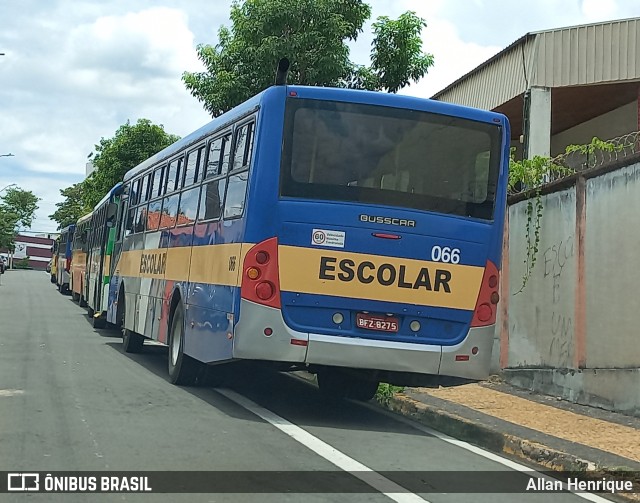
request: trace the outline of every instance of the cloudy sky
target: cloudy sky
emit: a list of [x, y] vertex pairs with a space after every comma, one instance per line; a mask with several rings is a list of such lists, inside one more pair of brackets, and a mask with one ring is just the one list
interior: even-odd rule
[[[32, 229], [49, 233], [57, 228], [48, 218], [60, 200], [59, 190], [83, 179], [87, 157], [101, 137], [111, 137], [119, 126], [128, 120], [134, 123], [141, 117], [164, 126], [166, 131], [184, 136], [210, 120], [200, 105], [185, 89], [181, 81], [181, 72], [201, 69], [194, 48], [199, 43], [215, 44], [218, 27], [228, 23], [230, 0], [83, 0], [0, 0], [0, 52], [5, 53], [0, 59], [0, 155], [12, 153], [13, 157], [0, 157], [0, 190], [11, 183], [33, 191], [42, 199]], [[512, 0], [369, 0], [373, 12], [372, 20], [381, 15], [395, 17], [407, 10], [413, 10], [427, 21], [428, 27], [423, 32], [424, 50], [435, 55], [435, 65], [424, 79], [402, 92], [421, 97], [429, 97], [528, 32], [592, 22], [640, 16], [640, 3], [636, 0], [534, 0], [526, 3]], [[372, 36], [369, 23], [357, 41], [351, 45], [351, 60], [367, 64]]]

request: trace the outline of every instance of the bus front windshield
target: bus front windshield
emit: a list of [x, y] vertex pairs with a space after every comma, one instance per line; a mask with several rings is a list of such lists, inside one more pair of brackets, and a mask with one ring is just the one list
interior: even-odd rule
[[500, 127], [496, 125], [455, 117], [399, 108], [295, 98], [288, 98], [287, 103], [280, 190], [283, 197], [354, 202], [395, 206], [490, 220], [493, 216], [500, 164]]

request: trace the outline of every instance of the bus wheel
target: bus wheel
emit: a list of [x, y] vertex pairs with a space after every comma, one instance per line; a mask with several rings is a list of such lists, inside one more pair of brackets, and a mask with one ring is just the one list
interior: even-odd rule
[[76, 302], [80, 301], [79, 300], [79, 294], [73, 291], [71, 293], [72, 300]]
[[344, 399], [347, 395], [349, 383], [347, 376], [339, 370], [335, 369], [323, 369], [318, 372], [317, 376], [318, 384], [321, 394], [325, 397], [331, 399]]
[[81, 307], [85, 307], [87, 306], [87, 302], [82, 294], [80, 294], [79, 297], [79, 306]]
[[123, 348], [126, 353], [137, 353], [141, 352], [144, 344], [144, 337], [126, 328], [125, 321], [125, 315], [126, 311], [125, 307], [124, 298], [123, 298], [119, 307], [121, 309], [120, 313], [119, 325], [122, 332], [123, 344]]
[[105, 327], [106, 323], [106, 321], [104, 317], [100, 316], [96, 317], [95, 314], [92, 318], [92, 324], [93, 328], [97, 329], [101, 329]]
[[200, 369], [198, 363], [184, 353], [184, 312], [182, 304], [180, 302], [176, 307], [173, 316], [170, 330], [168, 368], [171, 383], [179, 385], [191, 385], [195, 384]]
[[50, 282], [54, 284], [56, 283], [56, 279], [55, 276], [51, 275], [50, 280]]
[[379, 381], [372, 381], [361, 379], [356, 379], [350, 383], [347, 395], [349, 399], [350, 398], [360, 401], [368, 401], [372, 399], [375, 395], [377, 391], [379, 385]]

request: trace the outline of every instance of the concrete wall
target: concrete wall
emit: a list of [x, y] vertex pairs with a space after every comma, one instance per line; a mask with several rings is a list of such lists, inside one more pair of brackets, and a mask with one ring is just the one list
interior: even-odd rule
[[532, 275], [523, 289], [522, 284], [527, 267], [524, 260], [526, 256], [526, 228], [528, 216], [527, 210], [528, 200], [509, 207], [509, 249], [510, 257], [509, 312], [509, 365], [519, 367], [555, 367], [566, 368], [571, 366], [574, 358], [573, 352], [575, 285], [575, 259], [574, 255], [575, 213], [575, 190], [566, 190], [541, 197], [544, 210], [541, 222], [539, 252], [537, 253]]
[[585, 243], [586, 273], [586, 336], [587, 366], [595, 368], [640, 368], [640, 333], [638, 329], [640, 322], [640, 220], [640, 163], [588, 180], [586, 185], [587, 201]]
[[588, 178], [579, 178], [570, 186], [544, 195], [539, 247], [532, 275], [522, 289], [522, 279], [525, 273], [527, 206], [536, 200], [519, 201], [509, 206], [502, 275], [502, 309], [499, 324], [500, 363], [506, 377], [517, 385], [577, 402], [640, 415], [640, 338], [637, 327], [640, 322], [638, 287], [640, 283], [640, 241], [640, 162], [613, 171], [587, 174]]

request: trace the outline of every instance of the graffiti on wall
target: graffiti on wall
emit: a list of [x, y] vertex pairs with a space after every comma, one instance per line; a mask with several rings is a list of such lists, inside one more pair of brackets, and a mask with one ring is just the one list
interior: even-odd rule
[[552, 338], [549, 348], [550, 363], [563, 367], [569, 367], [572, 358], [574, 326], [573, 313], [568, 314], [562, 303], [563, 297], [567, 292], [567, 287], [572, 288], [574, 283], [567, 283], [568, 279], [565, 277], [563, 285], [563, 272], [566, 277], [566, 271], [573, 267], [574, 261], [574, 237], [570, 235], [544, 250], [542, 255], [544, 282], [550, 290], [552, 307], [550, 315], [550, 320]]

